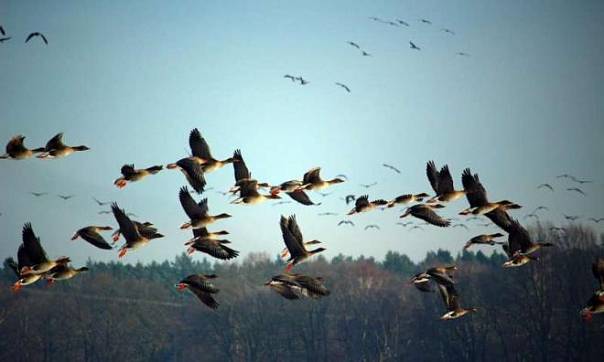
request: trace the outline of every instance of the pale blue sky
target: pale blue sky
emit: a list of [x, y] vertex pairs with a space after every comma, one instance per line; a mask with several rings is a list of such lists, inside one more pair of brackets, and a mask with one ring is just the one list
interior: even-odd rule
[[[185, 155], [188, 131], [198, 126], [218, 158], [226, 158], [239, 147], [255, 178], [275, 183], [299, 177], [309, 168], [321, 165], [326, 179], [345, 172], [351, 182], [333, 187], [329, 197], [311, 196], [323, 206], [282, 205], [234, 206], [214, 191], [207, 192], [211, 210], [235, 215], [212, 229], [228, 229], [233, 246], [243, 252], [264, 251], [275, 254], [283, 247], [278, 222], [280, 214], [296, 213], [306, 238], [324, 240], [330, 257], [339, 253], [382, 257], [387, 250], [398, 250], [417, 260], [428, 250], [441, 247], [457, 253], [469, 237], [496, 229], [483, 228], [416, 231], [409, 232], [396, 225], [399, 212], [392, 210], [354, 216], [355, 228], [335, 227], [341, 217], [318, 217], [316, 213], [331, 211], [343, 214], [350, 208], [339, 199], [348, 193], [361, 194], [360, 183], [380, 182], [368, 191], [371, 198], [391, 198], [403, 193], [431, 192], [425, 174], [425, 162], [433, 158], [439, 166], [448, 162], [458, 186], [463, 167], [479, 173], [493, 199], [511, 199], [526, 207], [514, 215], [520, 218], [540, 204], [552, 209], [543, 215], [559, 224], [562, 213], [604, 217], [603, 137], [604, 123], [604, 3], [600, 1], [326, 1], [10, 1], [0, 0], [0, 23], [14, 39], [0, 45], [0, 139], [4, 145], [14, 134], [26, 134], [29, 147], [42, 145], [57, 132], [64, 131], [67, 144], [86, 144], [93, 150], [56, 161], [1, 161], [0, 256], [15, 255], [23, 222], [32, 222], [50, 256], [69, 255], [79, 262], [86, 259], [115, 260], [117, 252], [98, 250], [83, 242], [71, 243], [68, 239], [77, 228], [92, 224], [115, 224], [112, 216], [102, 215], [91, 197], [118, 201], [121, 207], [155, 223], [166, 237], [128, 255], [125, 262], [164, 260], [182, 252], [189, 235], [177, 228], [186, 218], [177, 200], [178, 188], [186, 183], [180, 173], [168, 171], [118, 191], [112, 184], [124, 162], [141, 167], [172, 162]], [[586, 198], [563, 191], [570, 184], [554, 178], [565, 171], [596, 182], [585, 186]], [[206, 176], [210, 187], [225, 190], [234, 182], [231, 166]], [[406, 20], [411, 27], [394, 27], [369, 20], [368, 16]], [[77, 197], [65, 202], [54, 196], [33, 198], [28, 191], [73, 194]], [[25, 36], [32, 31], [44, 32], [51, 44], [44, 46], [38, 38], [24, 45]], [[282, 78], [285, 73], [304, 76], [311, 83], [302, 87]], [[356, 41], [373, 56], [363, 57], [345, 41]], [[444, 212], [450, 216], [468, 205], [459, 200]], [[551, 182], [557, 192], [536, 191], [537, 184]], [[385, 161], [404, 171], [400, 176], [380, 166]], [[380, 224], [381, 232], [361, 230], [366, 224]], [[351, 87], [350, 95], [334, 85], [337, 80]], [[408, 49], [409, 39], [423, 49], [419, 52]], [[439, 30], [445, 27], [456, 31], [454, 37]], [[431, 19], [433, 25], [420, 24], [419, 18]], [[458, 51], [469, 52], [471, 57], [455, 56]]]

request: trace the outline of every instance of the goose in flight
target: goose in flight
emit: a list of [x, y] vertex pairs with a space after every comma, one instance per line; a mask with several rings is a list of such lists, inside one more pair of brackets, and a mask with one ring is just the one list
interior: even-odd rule
[[191, 228], [196, 229], [205, 227], [222, 219], [230, 218], [231, 215], [224, 213], [217, 215], [209, 215], [208, 201], [206, 197], [198, 203], [193, 199], [186, 186], [183, 186], [179, 192], [179, 200], [183, 209], [189, 218], [189, 222], [183, 223], [180, 228], [185, 229]]
[[438, 208], [443, 208], [444, 206], [440, 204], [417, 204], [406, 209], [405, 213], [399, 217], [403, 218], [409, 215], [413, 216], [429, 223], [430, 224], [441, 227], [446, 227], [450, 226], [451, 222], [443, 218], [437, 214], [434, 210]]
[[323, 278], [319, 277], [313, 277], [292, 273], [284, 273], [273, 277], [264, 285], [269, 287], [274, 291], [283, 297], [290, 300], [296, 300], [303, 296], [314, 298], [318, 298], [329, 295], [330, 291], [323, 285]]
[[575, 192], [580, 194], [584, 196], [587, 196], [585, 192], [579, 188], [575, 187], [571, 188], [568, 188], [565, 190]]
[[433, 23], [429, 20], [425, 19], [421, 18], [423, 19], [419, 19], [419, 21], [425, 24], [431, 25]]
[[314, 255], [326, 250], [325, 248], [321, 247], [311, 250], [306, 249], [302, 234], [298, 225], [295, 215], [293, 215], [288, 218], [281, 216], [280, 223], [283, 239], [290, 256], [288, 260], [288, 264], [284, 272], [290, 272], [293, 267], [298, 264], [305, 261]]
[[449, 34], [454, 35], [455, 35], [455, 32], [450, 29], [446, 28], [442, 28], [441, 31], [442, 31]]
[[516, 267], [521, 266], [533, 260], [538, 260], [534, 257], [531, 254], [545, 247], [551, 247], [555, 245], [550, 242], [536, 242], [532, 241], [530, 234], [517, 220], [512, 220], [508, 232], [508, 243], [503, 245], [503, 248], [509, 259], [502, 265], [505, 267]]
[[72, 241], [81, 238], [92, 245], [98, 248], [108, 250], [112, 249], [112, 246], [104, 239], [100, 233], [102, 231], [108, 231], [113, 229], [109, 226], [88, 226], [83, 228], [82, 228], [75, 232], [71, 239]]
[[296, 82], [294, 81], [296, 80], [294, 76], [287, 74], [282, 77], [290, 79], [292, 82]]
[[397, 168], [389, 164], [383, 163], [383, 165], [382, 166], [386, 168], [390, 169], [398, 174], [401, 174], [401, 171]]
[[362, 56], [371, 56], [371, 54], [363, 50], [362, 53], [361, 51]]
[[[192, 154], [193, 155], [187, 158], [200, 165], [203, 173], [209, 173], [218, 170], [226, 165], [234, 162], [233, 158], [228, 158], [224, 160], [218, 160], [213, 157], [208, 143], [197, 128], [194, 128], [189, 135], [189, 144]], [[174, 169], [180, 167], [178, 163], [172, 163], [167, 165], [167, 169]]]
[[188, 256], [192, 254], [196, 251], [200, 251], [220, 260], [229, 260], [235, 258], [239, 255], [239, 252], [225, 245], [230, 243], [230, 240], [220, 239], [220, 235], [229, 234], [225, 231], [211, 233], [205, 228], [193, 229], [193, 234], [194, 238], [186, 242], [185, 245], [188, 246], [187, 252]]
[[[478, 174], [472, 174], [470, 169], [465, 169], [462, 174], [462, 184], [466, 193], [466, 197], [469, 203], [471, 208], [481, 207], [490, 204], [488, 200], [486, 190], [480, 181]], [[492, 221], [496, 225], [506, 231], [509, 229], [512, 219], [504, 208], [499, 207], [483, 215]]]
[[39, 197], [44, 196], [48, 194], [48, 192], [30, 192], [30, 194], [36, 197]]
[[21, 135], [16, 135], [10, 139], [5, 148], [6, 153], [0, 156], [0, 159], [5, 159], [22, 160], [30, 158], [36, 153], [44, 152], [44, 148], [29, 149], [24, 145], [24, 141], [26, 137]]
[[68, 200], [76, 196], [74, 195], [64, 195], [58, 194], [60, 195], [56, 195], [63, 200], [67, 201]]
[[423, 202], [424, 197], [425, 198], [430, 196], [429, 195], [425, 193], [422, 193], [418, 194], [407, 194], [401, 195], [390, 201], [388, 203], [387, 207], [390, 208], [394, 207], [395, 205], [406, 204], [414, 202]]
[[563, 214], [564, 218], [568, 221], [573, 222], [581, 218], [581, 216], [575, 215], [569, 215]]
[[367, 231], [365, 230], [372, 229], [381, 230], [379, 226], [375, 224], [371, 224], [366, 226], [365, 226], [364, 230]]
[[360, 186], [366, 189], [368, 189], [372, 187], [377, 185], [378, 183], [376, 182], [372, 182], [374, 183], [366, 184], [360, 184]]
[[409, 27], [410, 26], [409, 23], [406, 22], [402, 20], [398, 19], [395, 20], [401, 25]]
[[39, 32], [33, 32], [29, 34], [25, 41], [26, 44], [30, 39], [31, 39], [34, 37], [40, 37], [46, 45], [48, 45], [48, 41], [44, 34], [43, 34]]
[[310, 170], [304, 174], [302, 181], [303, 185], [300, 189], [309, 190], [322, 190], [332, 185], [342, 183], [345, 181], [342, 179], [337, 177], [330, 180], [323, 180], [320, 175], [321, 168], [317, 167]]
[[163, 169], [163, 166], [159, 165], [153, 166], [147, 168], [141, 169], [135, 169], [133, 164], [126, 164], [121, 167], [121, 172], [122, 176], [118, 178], [114, 181], [114, 185], [121, 189], [125, 188], [129, 182], [136, 182], [141, 180], [151, 175], [155, 175]]
[[94, 201], [99, 205], [97, 206], [103, 206], [108, 205], [112, 203], [112, 201], [106, 201], [108, 202], [101, 201], [97, 199], [94, 197], [92, 197]]
[[323, 213], [318, 213], [317, 216], [336, 216], [339, 214], [332, 212], [321, 212]]
[[459, 303], [459, 296], [455, 287], [454, 284], [446, 283], [438, 283], [437, 281], [437, 285], [444, 304], [447, 309], [447, 312], [441, 316], [441, 320], [450, 320], [459, 318], [469, 313], [477, 312], [479, 310], [475, 307], [465, 308], [461, 307]]
[[594, 222], [594, 223], [598, 224], [603, 221], [604, 221], [604, 218], [596, 218], [593, 217], [589, 218], [589, 220]]
[[456, 54], [459, 56], [469, 57], [470, 55], [469, 53], [465, 52], [457, 52]]
[[119, 238], [119, 234], [123, 235], [125, 242], [119, 250], [118, 254], [118, 258], [124, 257], [129, 250], [134, 250], [146, 245], [154, 238], [158, 238], [164, 236], [154, 232], [150, 235], [144, 231], [141, 224], [138, 224], [132, 221], [127, 215], [123, 209], [119, 208], [118, 204], [114, 202], [111, 206], [112, 211], [119, 226], [119, 228], [114, 235], [114, 240], [116, 240], [115, 234]]
[[60, 158], [68, 156], [76, 152], [78, 152], [90, 150], [90, 148], [84, 145], [76, 146], [68, 146], [63, 143], [63, 133], [59, 133], [48, 141], [45, 147], [43, 152], [38, 155], [37, 158], [44, 159], [49, 159]]
[[539, 185], [538, 184], [537, 189], [548, 189], [553, 192], [554, 190], [554, 189], [551, 185], [547, 183], [544, 183]]
[[385, 200], [381, 199], [369, 201], [368, 195], [364, 195], [356, 198], [355, 207], [346, 215], [351, 215], [364, 212], [367, 212], [379, 207], [380, 206], [384, 206], [389, 203]]
[[351, 202], [354, 201], [355, 201], [356, 197], [355, 195], [349, 194], [350, 195], [346, 195], [344, 199], [347, 205]]
[[497, 241], [494, 239], [499, 238], [504, 236], [504, 235], [500, 233], [495, 233], [493, 234], [484, 234], [476, 236], [470, 239], [465, 245], [463, 249], [466, 250], [472, 246], [473, 245], [489, 245], [493, 246], [496, 244], [504, 245], [504, 242]]
[[211, 281], [218, 277], [214, 274], [209, 275], [199, 274], [194, 274], [188, 276], [175, 285], [178, 291], [183, 291], [187, 289], [193, 293], [198, 298], [200, 302], [212, 309], [217, 309], [219, 305], [213, 296], [218, 293], [219, 289], [215, 287]]
[[418, 51], [422, 49], [419, 47], [411, 41], [409, 41], [410, 47], [410, 49], [414, 50], [418, 50]]
[[337, 226], [345, 225], [349, 225], [354, 227], [355, 225], [352, 221], [348, 220], [340, 220], [342, 221], [338, 222]]
[[427, 177], [432, 187], [436, 194], [432, 199], [428, 200], [428, 203], [435, 202], [452, 202], [462, 197], [466, 194], [466, 190], [455, 191], [453, 181], [448, 165], [444, 165], [439, 172], [433, 161], [428, 161], [426, 168]]
[[361, 49], [359, 45], [356, 43], [352, 41], [347, 41], [347, 45], [348, 44], [360, 50]]
[[343, 83], [335, 82], [335, 85], [339, 86], [346, 90], [349, 94], [351, 92], [350, 88], [344, 84]]

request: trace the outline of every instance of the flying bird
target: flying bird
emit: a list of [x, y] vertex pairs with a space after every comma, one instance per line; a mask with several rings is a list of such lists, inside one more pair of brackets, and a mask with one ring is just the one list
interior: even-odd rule
[[469, 230], [468, 226], [467, 226], [464, 224], [454, 224], [450, 227], [454, 228], [457, 227], [464, 228], [465, 230]]
[[80, 229], [73, 234], [71, 240], [75, 240], [81, 238], [97, 248], [108, 250], [112, 250], [112, 247], [100, 234], [101, 231], [108, 231], [113, 229], [109, 226], [89, 226]]
[[378, 225], [374, 224], [370, 224], [370, 225], [365, 226], [364, 230], [373, 229], [381, 230], [380, 229], [380, 227]]
[[112, 211], [102, 210], [103, 211], [99, 211], [98, 214], [101, 215], [108, 214], [112, 214]]
[[421, 48], [417, 46], [411, 41], [409, 41], [410, 47], [410, 49], [415, 50], [419, 50], [417, 51], [421, 50]]
[[272, 204], [272, 206], [275, 206], [287, 204], [293, 203], [292, 202], [288, 200], [283, 200], [285, 201], [280, 201]]
[[48, 44], [47, 38], [41, 33], [37, 32], [32, 32], [34, 33], [30, 33], [26, 39], [25, 42], [26, 44], [31, 38], [35, 37], [39, 37], [43, 40], [46, 45]]
[[370, 211], [380, 206], [384, 206], [388, 205], [388, 201], [381, 199], [369, 201], [368, 195], [364, 195], [357, 198], [354, 207], [347, 215], [351, 215], [364, 212]]
[[310, 82], [306, 80], [301, 76], [297, 77], [296, 77], [293, 79], [300, 81], [301, 86], [302, 85], [305, 85], [309, 83]]
[[347, 41], [347, 45], [348, 44], [358, 49], [361, 49], [359, 45], [356, 43], [351, 41]]
[[470, 239], [465, 245], [463, 249], [466, 250], [471, 246], [474, 245], [490, 245], [492, 246], [496, 244], [500, 244], [503, 245], [503, 242], [499, 242], [495, 240], [496, 238], [503, 237], [504, 235], [500, 233], [495, 233], [493, 234], [484, 234], [476, 236]]
[[571, 188], [568, 188], [565, 190], [570, 191], [576, 192], [584, 196], [587, 196], [585, 192], [579, 188], [575, 187]]
[[335, 82], [335, 85], [339, 86], [346, 90], [349, 94], [351, 92], [350, 88], [344, 84], [337, 82]]
[[403, 218], [409, 215], [413, 216], [429, 223], [436, 226], [443, 227], [448, 227], [451, 223], [450, 221], [443, 218], [437, 214], [434, 210], [438, 208], [443, 208], [444, 206], [440, 204], [417, 204], [406, 209], [404, 214], [399, 217]]
[[346, 225], [355, 226], [355, 225], [352, 221], [348, 220], [340, 220], [342, 221], [338, 222], [337, 226]]
[[339, 214], [332, 212], [325, 212], [317, 214], [319, 216], [336, 216]]
[[142, 169], [135, 169], [133, 164], [126, 164], [121, 167], [121, 172], [122, 176], [118, 178], [114, 181], [114, 185], [121, 189], [125, 188], [128, 183], [140, 181], [148, 176], [157, 174], [159, 172], [163, 169], [163, 166], [157, 165]]
[[193, 254], [195, 251], [199, 251], [221, 260], [229, 260], [235, 258], [239, 255], [239, 251], [233, 249], [225, 245], [230, 243], [230, 240], [220, 239], [220, 235], [227, 235], [228, 231], [210, 232], [204, 227], [196, 229], [193, 229], [193, 238], [186, 242], [185, 245], [188, 246], [187, 253], [189, 255]]
[[332, 194], [334, 192], [329, 192], [325, 193], [321, 192], [316, 192], [323, 197], [326, 197]]
[[554, 190], [554, 189], [550, 184], [546, 183], [542, 184], [541, 183], [538, 187], [537, 185], [537, 189], [546, 189], [544, 188], [548, 189], [553, 192]]
[[594, 218], [593, 217], [589, 218], [590, 221], [594, 221], [593, 222], [598, 224], [599, 223], [603, 221], [604, 221], [604, 218]]
[[30, 158], [36, 153], [44, 152], [44, 148], [30, 149], [24, 146], [24, 141], [26, 137], [21, 135], [16, 135], [10, 139], [5, 148], [6, 152], [5, 154], [0, 156], [0, 159], [5, 159], [22, 160]]
[[460, 306], [459, 301], [459, 296], [456, 289], [453, 284], [447, 283], [442, 283], [438, 282], [438, 287], [443, 301], [447, 310], [445, 314], [441, 316], [440, 320], [450, 320], [459, 318], [469, 313], [477, 312], [479, 310], [474, 307], [468, 308], [464, 308]]
[[374, 183], [366, 184], [360, 184], [360, 186], [366, 188], [364, 189], [369, 189], [369, 188], [374, 186], [377, 185], [377, 182], [372, 182]]
[[356, 198], [356, 196], [351, 194], [350, 195], [346, 195], [344, 199], [347, 205], [351, 202], [355, 200]]
[[396, 224], [401, 226], [404, 227], [408, 226], [409, 225], [413, 224], [413, 222], [397, 222]]
[[58, 194], [60, 195], [56, 195], [60, 198], [66, 201], [76, 196], [74, 195], [64, 195]]
[[64, 144], [63, 139], [63, 133], [58, 133], [52, 138], [47, 142], [43, 152], [38, 155], [37, 158], [44, 159], [52, 159], [65, 157], [77, 152], [86, 151], [91, 149], [85, 145], [75, 146], [69, 146]]
[[295, 214], [287, 218], [281, 215], [280, 223], [283, 239], [290, 256], [287, 262], [289, 262], [284, 272], [290, 272], [293, 267], [298, 264], [305, 261], [314, 255], [326, 250], [325, 248], [321, 247], [311, 250], [306, 249], [302, 234], [296, 220]]
[[418, 230], [422, 230], [422, 231], [424, 230], [421, 226], [415, 225], [413, 226], [410, 228], [409, 227], [409, 231]]
[[286, 78], [291, 79], [292, 82], [295, 82], [296, 78], [294, 76], [287, 74], [282, 77]]
[[269, 281], [264, 284], [283, 297], [290, 300], [296, 300], [303, 296], [309, 297], [315, 299], [329, 295], [330, 291], [323, 285], [323, 278], [319, 277], [312, 277], [298, 274], [285, 273], [272, 277], [270, 281]]
[[212, 309], [217, 309], [219, 305], [213, 296], [220, 291], [210, 281], [218, 277], [213, 274], [209, 275], [199, 274], [194, 274], [188, 276], [175, 285], [178, 291], [183, 291], [187, 289], [193, 293], [198, 298], [200, 302]]
[[588, 180], [582, 180], [575, 178], [573, 178], [573, 181], [582, 185], [583, 184], [591, 183], [594, 181]]
[[401, 174], [401, 171], [397, 168], [391, 165], [385, 163], [384, 162], [382, 166], [386, 168], [390, 169], [399, 174]]
[[456, 191], [454, 188], [453, 180], [448, 165], [444, 165], [438, 172], [434, 161], [428, 161], [426, 168], [426, 174], [431, 186], [437, 195], [428, 201], [428, 203], [435, 202], [449, 202], [454, 201], [462, 197], [466, 194], [465, 185], [464, 190]]
[[189, 192], [187, 187], [183, 186], [179, 192], [179, 200], [183, 209], [189, 218], [189, 222], [183, 223], [180, 228], [183, 229], [191, 228], [196, 229], [204, 227], [223, 219], [229, 218], [232, 216], [224, 212], [218, 215], [209, 215], [208, 201], [206, 197], [198, 203], [195, 201]]
[[429, 20], [425, 19], [419, 19], [420, 22], [431, 25], [433, 23]]
[[97, 199], [94, 197], [92, 197], [94, 201], [99, 205], [97, 206], [103, 206], [108, 205], [112, 203], [112, 201], [106, 201], [108, 202], [101, 201]]
[[343, 179], [337, 177], [330, 180], [323, 180], [320, 175], [321, 167], [317, 167], [310, 170], [304, 174], [302, 182], [304, 186], [300, 189], [319, 191], [333, 185], [345, 182]]
[[573, 215], [569, 215], [563, 214], [564, 218], [568, 221], [572, 222], [577, 220], [581, 218], [580, 216]]
[[401, 25], [403, 25], [409, 27], [409, 24], [406, 22], [402, 20], [398, 19], [395, 20]]
[[470, 56], [470, 54], [465, 52], [457, 52], [456, 54], [459, 56], [463, 56], [468, 57]]
[[440, 30], [446, 33], [448, 33], [452, 35], [455, 35], [455, 32], [450, 29], [446, 28], [443, 28]]
[[44, 196], [48, 194], [48, 192], [30, 192], [30, 194], [36, 197], [39, 197]]
[[123, 209], [119, 208], [118, 204], [114, 202], [111, 206], [114, 216], [119, 225], [119, 229], [114, 236], [114, 240], [116, 240], [115, 235], [119, 238], [119, 234], [124, 235], [125, 242], [119, 250], [118, 258], [124, 257], [129, 250], [134, 250], [146, 245], [153, 239], [163, 237], [163, 235], [154, 232], [150, 235], [144, 232], [142, 225], [134, 222], [129, 218]]
[[363, 50], [361, 54], [363, 55], [361, 56], [371, 56], [371, 54]]
[[425, 193], [422, 193], [418, 194], [407, 194], [401, 195], [392, 200], [388, 202], [388, 208], [394, 207], [395, 205], [402, 204], [407, 204], [413, 202], [422, 202], [424, 198], [428, 197], [429, 195]]
[[13, 37], [4, 37], [0, 38], [0, 43], [2, 43], [11, 39]]
[[1, 25], [0, 28], [0, 34], [3, 36], [7, 35], [6, 34], [4, 29]]

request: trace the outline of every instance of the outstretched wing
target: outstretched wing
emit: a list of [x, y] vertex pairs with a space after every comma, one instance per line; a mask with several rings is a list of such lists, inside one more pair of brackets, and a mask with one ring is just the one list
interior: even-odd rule
[[63, 147], [65, 146], [62, 140], [63, 136], [62, 132], [56, 135], [48, 141], [45, 147], [45, 150], [48, 151]]
[[[186, 186], [185, 186], [180, 189], [179, 198], [181, 205], [188, 217], [192, 220], [198, 219], [204, 216], [204, 211], [202, 207], [198, 205], [190, 194]], [[207, 206], [207, 198], [206, 201]]]
[[197, 127], [190, 132], [189, 139], [189, 143], [193, 156], [201, 158], [207, 160], [212, 158], [209, 146], [206, 141], [201, 135]]

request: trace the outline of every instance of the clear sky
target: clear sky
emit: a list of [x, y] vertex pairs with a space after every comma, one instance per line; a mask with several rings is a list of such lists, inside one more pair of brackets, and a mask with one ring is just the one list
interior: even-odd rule
[[[166, 237], [127, 255], [124, 262], [164, 260], [182, 252], [189, 234], [177, 228], [186, 218], [176, 197], [185, 180], [179, 172], [166, 171], [120, 191], [112, 184], [124, 162], [140, 167], [170, 163], [186, 155], [188, 131], [197, 126], [218, 158], [226, 158], [239, 147], [255, 178], [275, 183], [301, 177], [306, 170], [321, 165], [325, 179], [344, 172], [350, 182], [332, 187], [330, 196], [310, 195], [323, 205], [309, 208], [298, 204], [245, 206], [229, 205], [225, 197], [213, 191], [206, 192], [212, 213], [228, 212], [235, 216], [211, 229], [229, 229], [232, 246], [244, 253], [265, 251], [275, 255], [282, 247], [278, 215], [296, 213], [305, 238], [324, 240], [328, 257], [340, 254], [382, 257], [387, 250], [397, 250], [419, 260], [428, 250], [440, 247], [457, 253], [468, 238], [495, 228], [405, 230], [397, 225], [399, 209], [353, 216], [356, 227], [335, 226], [344, 216], [316, 216], [329, 211], [342, 215], [349, 209], [339, 197], [366, 192], [358, 184], [379, 182], [367, 191], [371, 198], [390, 198], [405, 193], [432, 192], [425, 176], [425, 162], [434, 159], [438, 166], [448, 162], [458, 188], [463, 167], [479, 173], [492, 199], [509, 199], [526, 206], [514, 215], [521, 218], [541, 204], [551, 208], [542, 217], [562, 224], [562, 213], [604, 218], [603, 150], [604, 120], [604, 1], [362, 1], [0, 1], [0, 23], [13, 39], [0, 44], [0, 138], [4, 144], [15, 134], [26, 134], [29, 147], [41, 146], [57, 132], [64, 131], [66, 144], [91, 146], [91, 151], [52, 161], [0, 161], [0, 256], [16, 255], [22, 224], [31, 220], [50, 257], [69, 254], [77, 263], [89, 258], [115, 261], [117, 251], [101, 251], [81, 241], [68, 241], [76, 229], [90, 224], [116, 224], [111, 215], [101, 215], [91, 197], [118, 201], [121, 207], [155, 223]], [[234, 181], [230, 166], [207, 176], [208, 186], [225, 191]], [[573, 184], [554, 178], [566, 172], [595, 182], [583, 186], [588, 198], [564, 190]], [[369, 20], [369, 16], [407, 21], [411, 27], [396, 27]], [[282, 77], [287, 73], [304, 76], [311, 83], [301, 87]], [[48, 47], [37, 38], [24, 45], [26, 35], [36, 30], [47, 35]], [[451, 205], [443, 215], [452, 215], [468, 205], [464, 199]], [[345, 41], [354, 41], [373, 56], [365, 58]], [[556, 192], [535, 190], [543, 181], [554, 185]], [[385, 161], [403, 170], [400, 176], [381, 166]], [[362, 231], [365, 224], [380, 224], [381, 231]], [[35, 199], [29, 191], [44, 191], [52, 194]], [[63, 202], [55, 194], [73, 194], [77, 197]], [[353, 90], [350, 94], [333, 84], [343, 82]], [[423, 50], [409, 50], [410, 39]], [[418, 22], [419, 18], [432, 20], [432, 26]], [[441, 28], [451, 28], [455, 35], [442, 32]], [[471, 54], [467, 58], [455, 54], [461, 51]]]

